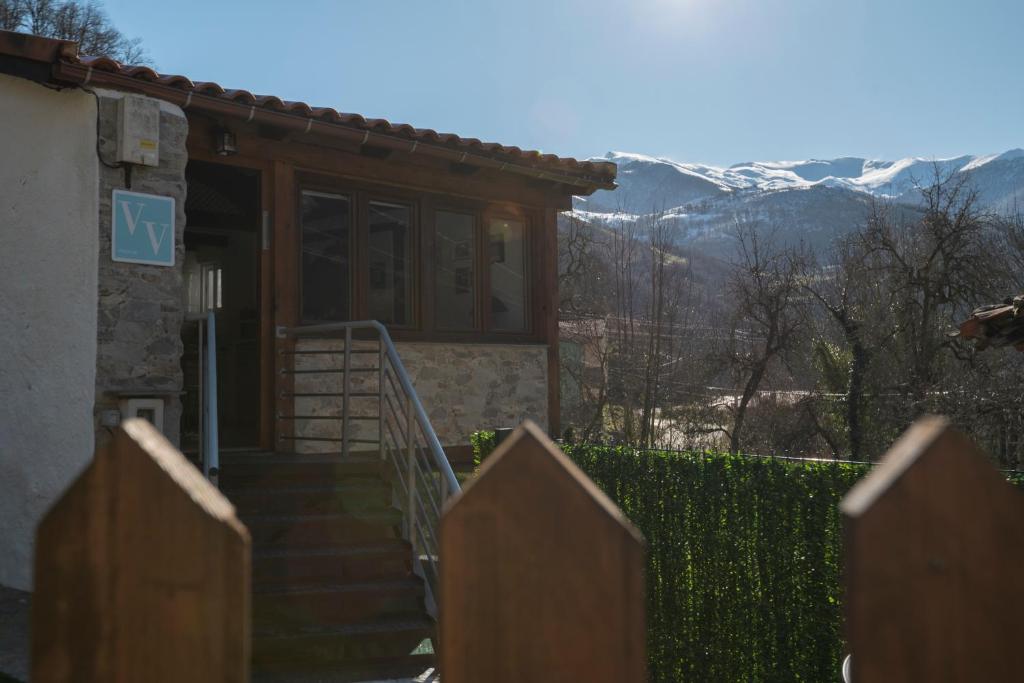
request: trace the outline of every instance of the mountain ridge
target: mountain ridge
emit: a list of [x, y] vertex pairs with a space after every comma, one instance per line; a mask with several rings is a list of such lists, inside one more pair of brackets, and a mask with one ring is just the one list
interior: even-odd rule
[[968, 155], [946, 158], [905, 157], [897, 160], [882, 160], [863, 157], [839, 157], [832, 159], [811, 159], [796, 161], [753, 161], [736, 163], [726, 167], [678, 161], [664, 157], [656, 157], [628, 152], [609, 151], [601, 160], [616, 162], [620, 167], [620, 178], [642, 166], [658, 165], [704, 181], [722, 191], [732, 191], [794, 189], [824, 184], [865, 192], [872, 195], [899, 198], [918, 182], [927, 182], [937, 169], [944, 174], [960, 172], [973, 173], [999, 161], [1024, 161], [1024, 149], [1014, 148], [997, 154]]
[[726, 167], [691, 163], [627, 152], [610, 152], [602, 159], [615, 161], [619, 167], [617, 190], [602, 190], [574, 201], [574, 216], [597, 225], [618, 221], [671, 222], [676, 244], [719, 254], [727, 250], [727, 237], [737, 220], [757, 221], [775, 229], [786, 242], [801, 241], [826, 250], [836, 237], [862, 226], [871, 202], [877, 199], [913, 206], [920, 202], [919, 187], [930, 184], [937, 170], [940, 175], [965, 174], [969, 184], [977, 190], [981, 207], [1005, 214], [1024, 205], [1024, 149], [1015, 148], [997, 154], [960, 156], [946, 159], [905, 158], [892, 161], [853, 157], [820, 160], [743, 162]]

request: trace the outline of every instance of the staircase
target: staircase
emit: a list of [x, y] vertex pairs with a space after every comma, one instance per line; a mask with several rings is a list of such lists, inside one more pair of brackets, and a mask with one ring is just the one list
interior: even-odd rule
[[402, 512], [392, 506], [392, 484], [378, 454], [352, 454], [343, 460], [338, 453], [307, 456], [249, 453], [222, 457], [221, 489], [234, 504], [253, 537], [253, 681], [363, 681], [419, 675], [435, 665], [430, 641], [435, 637], [434, 621], [424, 606], [424, 581], [413, 572], [413, 546], [401, 537]]
[[279, 336], [290, 341], [281, 347], [278, 364], [281, 384], [277, 430], [280, 446], [276, 453], [240, 453], [220, 457], [220, 486], [252, 534], [253, 681], [289, 681], [337, 683], [417, 676], [434, 667], [439, 518], [445, 500], [460, 488], [384, 326], [372, 321], [278, 329]]

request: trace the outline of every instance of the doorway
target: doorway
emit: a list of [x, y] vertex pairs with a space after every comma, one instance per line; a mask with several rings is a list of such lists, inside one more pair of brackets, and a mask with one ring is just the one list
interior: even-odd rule
[[212, 310], [216, 319], [216, 344], [219, 441], [221, 449], [256, 449], [260, 442], [260, 338], [259, 265], [261, 226], [260, 172], [252, 170], [190, 160], [186, 170], [187, 184], [184, 275], [186, 320], [182, 327], [184, 387], [182, 425], [182, 446], [185, 451], [198, 452], [201, 432], [201, 405], [202, 397], [200, 321]]

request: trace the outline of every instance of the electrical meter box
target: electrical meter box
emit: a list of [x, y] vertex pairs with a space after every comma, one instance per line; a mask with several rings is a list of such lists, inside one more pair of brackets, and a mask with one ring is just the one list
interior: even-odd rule
[[148, 166], [159, 166], [159, 144], [160, 104], [158, 100], [126, 94], [118, 103], [117, 132], [117, 161]]

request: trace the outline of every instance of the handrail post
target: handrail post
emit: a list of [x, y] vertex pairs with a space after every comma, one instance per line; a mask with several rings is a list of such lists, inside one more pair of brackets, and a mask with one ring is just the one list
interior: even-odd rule
[[[413, 553], [413, 571], [426, 581], [424, 601], [430, 615], [437, 616], [436, 601], [439, 558], [438, 518], [434, 518], [449, 498], [462, 489], [386, 327], [378, 321], [367, 320], [278, 328], [278, 336], [296, 338], [325, 335], [344, 340], [343, 358], [342, 406], [341, 423], [343, 431], [341, 439], [309, 439], [316, 440], [341, 441], [343, 457], [350, 453], [350, 410], [353, 330], [374, 330], [378, 335], [379, 345], [376, 353], [371, 349], [357, 352], [378, 355], [378, 368], [360, 366], [357, 370], [378, 373], [378, 445], [381, 459], [394, 467], [396, 474], [395, 484], [404, 484], [406, 491], [393, 493], [404, 508], [402, 527]], [[424, 474], [419, 475], [419, 438], [424, 439], [423, 458]], [[336, 373], [336, 352], [332, 349], [328, 352], [335, 360], [325, 372]], [[307, 353], [326, 353], [322, 348]], [[441, 499], [433, 500], [439, 491]], [[391, 430], [391, 418], [396, 429]], [[385, 430], [390, 440], [385, 442]]]
[[409, 541], [415, 551], [416, 545], [416, 536], [415, 532], [416, 520], [416, 512], [415, 508], [416, 498], [416, 485], [415, 468], [416, 470], [414, 429], [415, 419], [411, 397], [406, 397], [406, 408], [407, 422], [406, 429], [407, 451], [407, 475], [408, 497], [408, 529]]
[[216, 320], [214, 311], [210, 310], [207, 314], [207, 344], [206, 367], [207, 371], [205, 411], [207, 421], [205, 433], [206, 437], [206, 445], [204, 463], [204, 472], [214, 486], [218, 486], [219, 469], [218, 399], [217, 394], [216, 339]]
[[346, 458], [349, 454], [350, 421], [349, 416], [350, 408], [349, 403], [351, 367], [351, 353], [352, 331], [351, 327], [345, 327], [343, 378], [342, 415], [342, 456]]
[[207, 459], [205, 444], [205, 424], [206, 416], [204, 395], [205, 391], [204, 353], [204, 318], [196, 318], [197, 330], [197, 364], [198, 368], [197, 387], [197, 419], [198, 423], [197, 446], [199, 461], [205, 472]]
[[378, 441], [381, 461], [385, 460], [384, 440], [384, 436], [385, 386], [385, 348], [383, 336], [378, 333], [378, 343], [379, 347], [378, 362], [378, 376], [379, 380], [378, 387]]
[[376, 330], [383, 342], [385, 355], [394, 378], [399, 386], [396, 390], [408, 398], [415, 421], [419, 423], [425, 443], [425, 454], [433, 460], [433, 465], [446, 480], [448, 492], [459, 492], [461, 488], [442, 446], [419, 399], [387, 329], [383, 324], [375, 320], [367, 320], [290, 327], [278, 326], [278, 336], [290, 336], [297, 337], [330, 333], [344, 332], [346, 340], [350, 343], [353, 329]]

